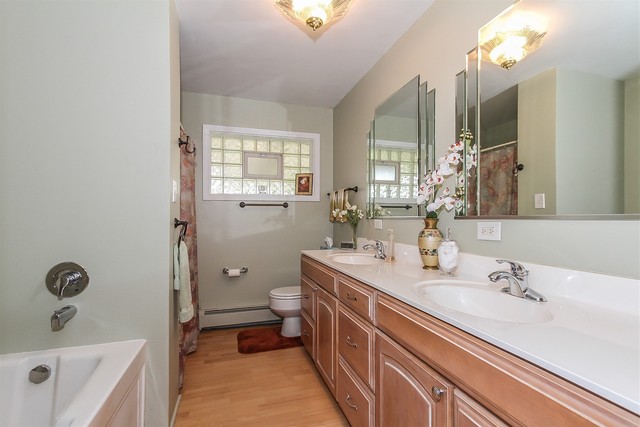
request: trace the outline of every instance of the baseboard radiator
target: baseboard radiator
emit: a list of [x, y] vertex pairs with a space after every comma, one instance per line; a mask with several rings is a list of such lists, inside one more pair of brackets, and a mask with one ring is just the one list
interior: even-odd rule
[[268, 305], [264, 306], [259, 306], [241, 307], [217, 309], [201, 309], [199, 313], [200, 329], [206, 328], [225, 327], [238, 326], [265, 323], [273, 323], [282, 320], [271, 312]]

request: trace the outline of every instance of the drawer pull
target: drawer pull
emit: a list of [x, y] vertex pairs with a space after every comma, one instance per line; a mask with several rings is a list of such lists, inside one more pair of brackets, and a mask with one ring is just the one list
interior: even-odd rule
[[359, 348], [358, 347], [357, 343], [353, 343], [351, 340], [350, 336], [347, 336], [346, 339], [347, 344], [355, 348]]
[[308, 337], [310, 336], [308, 332], [305, 330], [303, 330], [302, 333], [302, 335]]
[[358, 409], [357, 405], [351, 403], [351, 397], [348, 393], [346, 397], [346, 402], [348, 405], [350, 407], [357, 411]]
[[356, 296], [352, 296], [349, 292], [347, 292], [346, 299], [353, 301], [357, 301], [357, 297]]
[[433, 386], [432, 389], [432, 395], [436, 402], [439, 402], [444, 394], [446, 392], [445, 391], [435, 386]]

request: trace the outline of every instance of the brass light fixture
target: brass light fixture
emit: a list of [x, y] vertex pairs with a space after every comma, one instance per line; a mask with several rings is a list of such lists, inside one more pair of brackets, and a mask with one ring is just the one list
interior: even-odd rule
[[541, 46], [543, 37], [547, 34], [543, 28], [546, 24], [545, 20], [538, 16], [520, 13], [507, 16], [501, 16], [498, 21], [492, 22], [480, 30], [480, 46], [482, 58], [500, 66], [505, 69], [509, 69], [526, 56]]
[[344, 15], [348, 9], [349, 5], [352, 0], [277, 0], [275, 3], [282, 13], [294, 22], [300, 21], [315, 31], [324, 25], [328, 25], [329, 22]]

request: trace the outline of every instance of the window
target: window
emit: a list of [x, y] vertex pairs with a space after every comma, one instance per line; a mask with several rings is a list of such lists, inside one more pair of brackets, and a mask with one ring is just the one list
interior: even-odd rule
[[[299, 201], [319, 201], [319, 134], [290, 132], [258, 129], [203, 125], [203, 200], [276, 200]], [[296, 195], [296, 176], [300, 173], [314, 173], [313, 188], [310, 196]]]

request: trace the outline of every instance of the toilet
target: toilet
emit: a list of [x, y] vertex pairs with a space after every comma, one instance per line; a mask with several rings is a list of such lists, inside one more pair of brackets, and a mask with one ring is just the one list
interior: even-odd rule
[[301, 290], [300, 286], [290, 286], [272, 289], [269, 294], [269, 307], [272, 312], [283, 319], [281, 335], [287, 337], [293, 337], [300, 336], [301, 330], [300, 322], [301, 302]]

